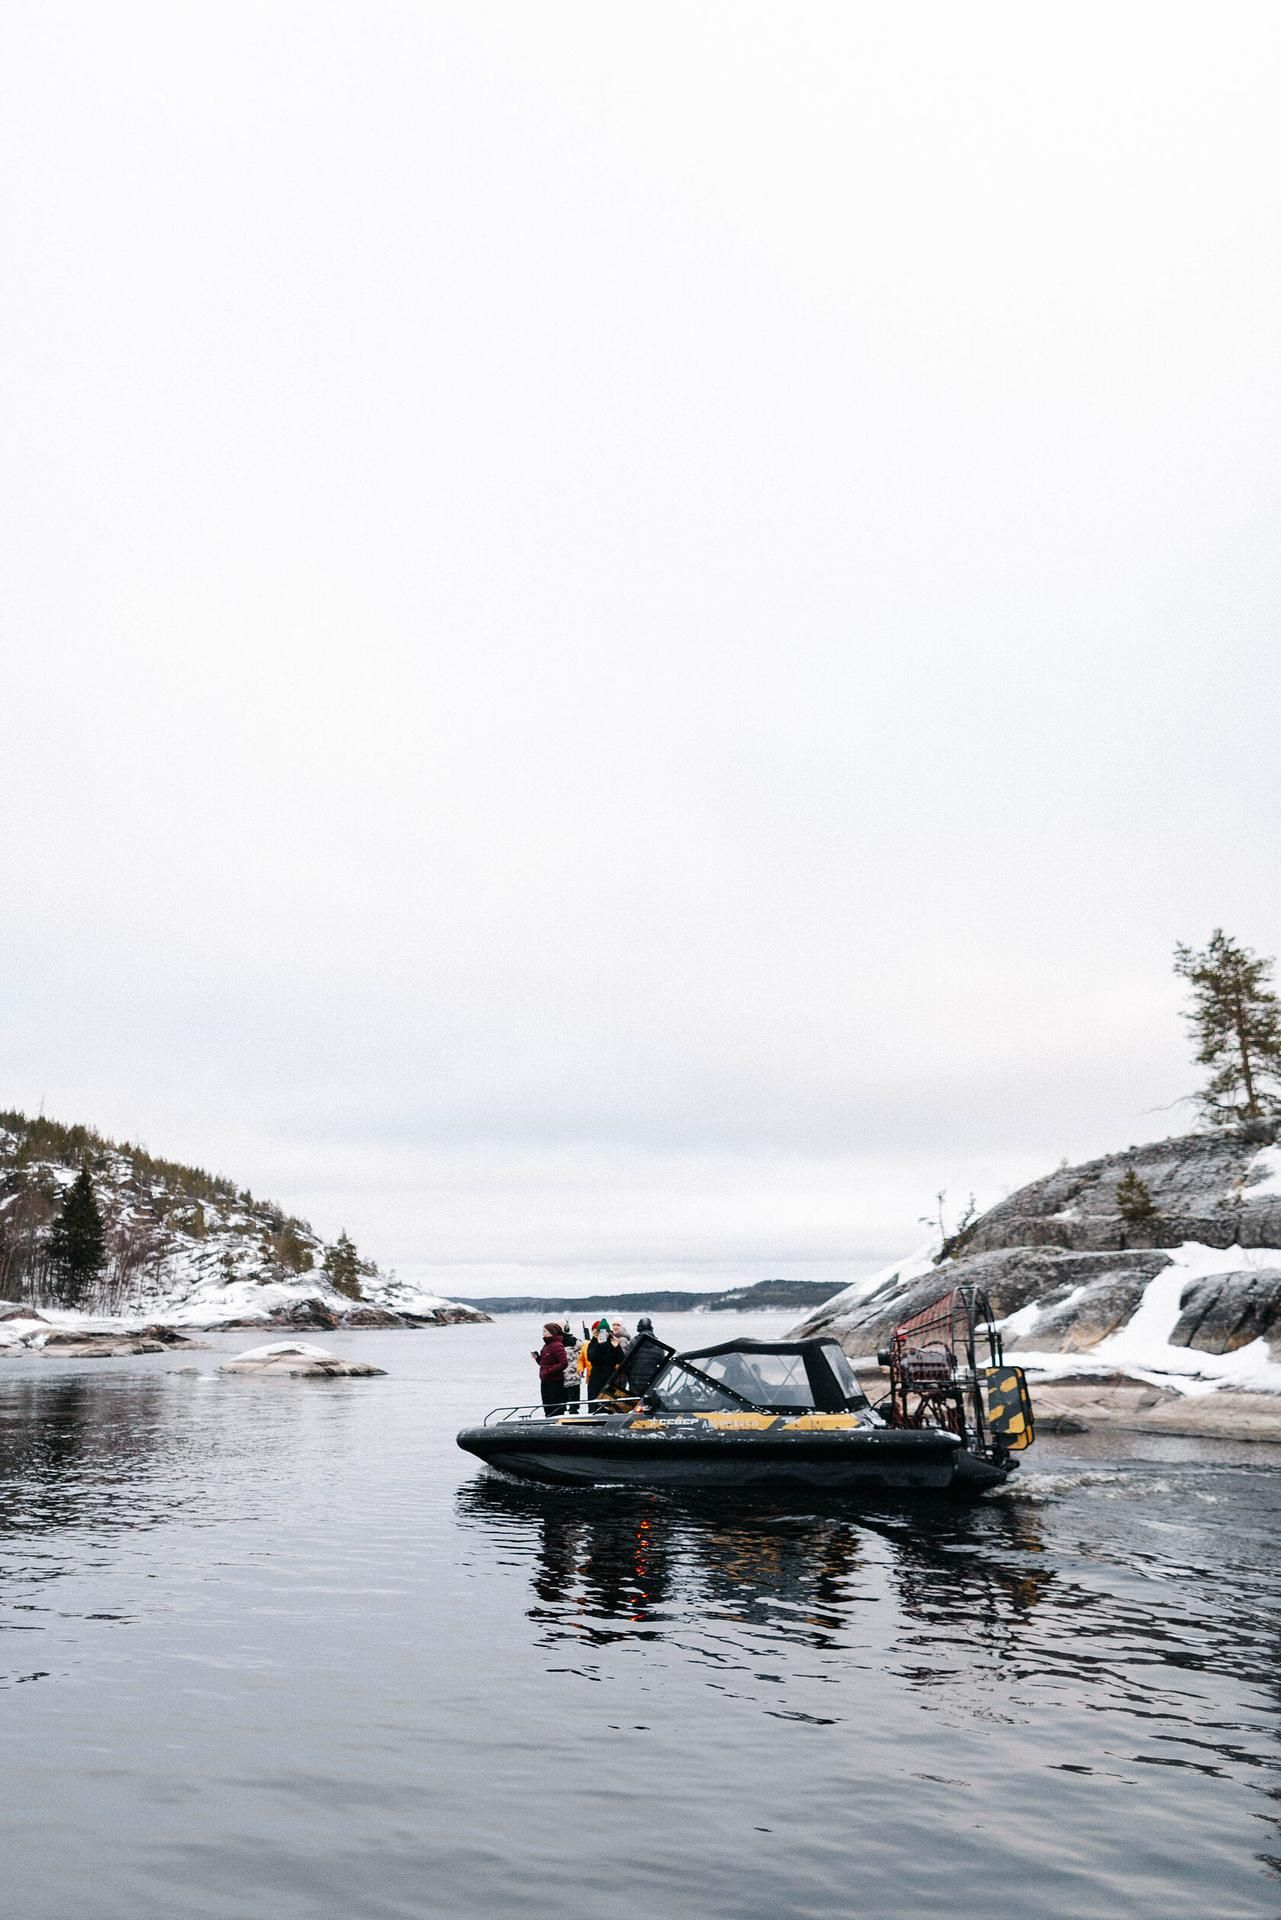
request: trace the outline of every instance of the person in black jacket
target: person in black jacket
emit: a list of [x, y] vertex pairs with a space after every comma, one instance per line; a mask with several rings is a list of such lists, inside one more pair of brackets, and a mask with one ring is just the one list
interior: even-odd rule
[[589, 1367], [589, 1393], [592, 1401], [598, 1400], [610, 1393], [616, 1385], [621, 1363], [622, 1351], [612, 1343], [610, 1323], [604, 1318], [594, 1326], [587, 1351]]
[[637, 1332], [625, 1347], [622, 1364], [622, 1378], [628, 1392], [637, 1395], [646, 1393], [673, 1350], [655, 1336], [650, 1318], [644, 1315], [638, 1322]]

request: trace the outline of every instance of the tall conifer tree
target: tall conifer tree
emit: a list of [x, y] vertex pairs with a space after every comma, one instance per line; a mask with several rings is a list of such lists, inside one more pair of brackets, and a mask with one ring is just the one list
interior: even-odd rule
[[367, 1270], [360, 1260], [356, 1247], [344, 1230], [326, 1252], [325, 1269], [331, 1284], [340, 1292], [355, 1300], [362, 1299], [361, 1282], [362, 1273]]
[[1259, 957], [1216, 928], [1206, 948], [1199, 952], [1181, 944], [1175, 947], [1175, 972], [1191, 987], [1191, 1003], [1185, 1015], [1197, 1047], [1196, 1062], [1213, 1070], [1198, 1097], [1205, 1115], [1217, 1125], [1267, 1122], [1281, 1116], [1281, 1001], [1268, 983], [1274, 959]]
[[63, 1306], [74, 1307], [85, 1304], [106, 1262], [105, 1231], [89, 1173], [86, 1166], [66, 1191], [61, 1208], [50, 1231], [48, 1257], [56, 1297]]

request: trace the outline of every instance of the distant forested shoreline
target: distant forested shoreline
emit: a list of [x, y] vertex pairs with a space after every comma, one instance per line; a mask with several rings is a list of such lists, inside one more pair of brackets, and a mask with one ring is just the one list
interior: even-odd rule
[[781, 1308], [786, 1309], [824, 1304], [838, 1290], [832, 1282], [770, 1279], [747, 1286], [715, 1292], [687, 1292], [668, 1288], [623, 1293], [603, 1292], [567, 1299], [563, 1296], [458, 1297], [460, 1304], [475, 1307], [489, 1313], [542, 1312], [554, 1313], [568, 1310], [575, 1316], [614, 1311], [626, 1315], [679, 1312], [699, 1308], [711, 1311]]

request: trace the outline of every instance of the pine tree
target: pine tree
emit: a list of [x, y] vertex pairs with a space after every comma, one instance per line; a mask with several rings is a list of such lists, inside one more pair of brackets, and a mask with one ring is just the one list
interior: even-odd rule
[[1151, 1220], [1156, 1213], [1150, 1189], [1131, 1166], [1116, 1185], [1115, 1197], [1118, 1210], [1124, 1219], [1131, 1224], [1141, 1224]]
[[48, 1245], [48, 1259], [55, 1296], [62, 1306], [77, 1307], [86, 1301], [105, 1265], [106, 1257], [104, 1223], [94, 1193], [88, 1168], [84, 1167], [64, 1195], [61, 1208], [51, 1228]]
[[1268, 982], [1273, 958], [1260, 958], [1216, 928], [1206, 948], [1199, 953], [1181, 944], [1176, 946], [1174, 971], [1191, 986], [1191, 1005], [1185, 1016], [1197, 1046], [1196, 1062], [1213, 1070], [1199, 1097], [1205, 1116], [1217, 1125], [1257, 1125], [1281, 1115], [1281, 1001]]
[[362, 1272], [366, 1270], [358, 1255], [356, 1247], [344, 1230], [335, 1243], [326, 1249], [325, 1270], [330, 1282], [336, 1290], [355, 1300], [363, 1298], [360, 1283]]

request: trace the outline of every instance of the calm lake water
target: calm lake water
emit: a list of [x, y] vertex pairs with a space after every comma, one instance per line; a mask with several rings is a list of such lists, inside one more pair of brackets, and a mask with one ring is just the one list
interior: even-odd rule
[[[381, 1920], [381, 1916], [652, 1915], [668, 1920], [998, 1913], [1020, 1920], [1231, 1920], [1281, 1916], [1281, 1700], [1278, 1457], [1274, 1450], [1112, 1435], [1039, 1442], [1014, 1489], [969, 1510], [856, 1514], [803, 1502], [774, 1507], [631, 1494], [530, 1492], [492, 1478], [454, 1447], [454, 1432], [492, 1404], [530, 1396], [535, 1324], [511, 1317], [480, 1328], [321, 1337], [389, 1369], [385, 1380], [275, 1382], [213, 1375], [223, 1352], [110, 1361], [0, 1360], [0, 1866], [5, 1912], [29, 1920]], [[762, 1316], [659, 1319], [678, 1346], [781, 1325]], [[212, 1343], [235, 1352], [255, 1342], [238, 1333]]]

